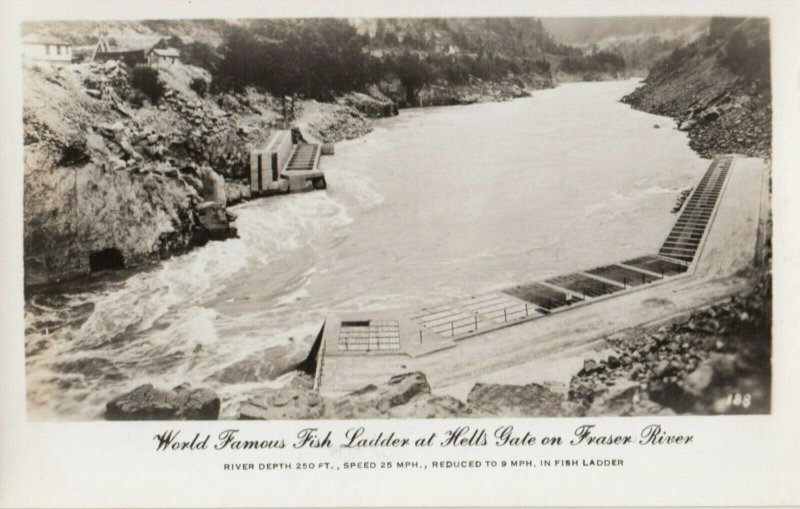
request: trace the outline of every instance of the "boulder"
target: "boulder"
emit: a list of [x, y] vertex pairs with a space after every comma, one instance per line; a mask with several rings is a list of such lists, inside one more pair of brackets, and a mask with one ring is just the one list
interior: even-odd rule
[[587, 415], [594, 416], [601, 416], [608, 415], [615, 416], [628, 415], [632, 413], [634, 406], [638, 401], [639, 383], [631, 380], [620, 380], [612, 386], [600, 397], [594, 400], [589, 410]]
[[704, 363], [710, 365], [714, 372], [714, 379], [722, 382], [734, 378], [736, 374], [737, 366], [737, 355], [732, 353], [725, 354], [721, 353], [712, 353]]
[[128, 137], [124, 135], [119, 135], [117, 138], [117, 143], [119, 146], [128, 157], [135, 159], [141, 159], [142, 157], [134, 148], [130, 141]]
[[703, 122], [709, 122], [716, 119], [720, 116], [720, 112], [719, 108], [712, 106], [706, 110], [701, 113], [699, 117]]
[[226, 200], [228, 205], [233, 205], [250, 198], [250, 189], [248, 183], [245, 181], [226, 181], [225, 184]]
[[357, 92], [352, 92], [342, 97], [339, 101], [340, 103], [354, 108], [368, 117], [376, 118], [392, 116], [397, 114], [397, 108], [395, 104], [385, 96], [379, 92], [373, 96]]
[[[430, 387], [424, 374], [420, 372], [414, 372], [392, 376], [387, 383], [380, 386], [368, 385], [363, 388], [331, 401], [327, 408], [326, 418], [347, 418], [386, 417], [405, 413], [409, 416], [416, 416], [415, 412], [409, 415], [408, 407], [405, 411], [399, 411], [398, 408], [413, 404], [421, 398], [430, 397]], [[424, 407], [424, 402], [419, 404]]]
[[395, 418], [446, 418], [470, 416], [476, 416], [482, 414], [460, 400], [450, 396], [437, 396], [429, 394], [425, 394], [414, 398], [404, 405], [394, 407], [389, 410], [389, 416]]
[[225, 206], [227, 199], [224, 178], [209, 167], [207, 166], [201, 166], [198, 170], [198, 175], [201, 179], [203, 183], [202, 195], [204, 199], [211, 201], [219, 205]]
[[239, 409], [239, 419], [244, 420], [302, 419], [316, 419], [321, 418], [325, 407], [323, 399], [313, 390], [305, 390], [292, 387], [288, 387], [266, 393], [242, 403]]
[[112, 169], [115, 170], [122, 170], [126, 168], [127, 167], [127, 163], [123, 160], [115, 157], [110, 160], [110, 164]]
[[212, 391], [204, 388], [193, 389], [187, 384], [180, 385], [169, 391], [156, 389], [152, 384], [145, 384], [108, 402], [106, 406], [106, 419], [111, 420], [217, 420], [221, 406], [219, 397]]
[[584, 362], [584, 366], [582, 370], [578, 374], [578, 376], [587, 376], [604, 371], [606, 370], [605, 365], [599, 364], [595, 360], [591, 359], [586, 359]]
[[223, 240], [237, 237], [237, 231], [235, 227], [231, 225], [224, 207], [214, 202], [205, 202], [198, 206], [196, 211], [198, 228], [194, 231], [193, 245], [202, 245], [211, 240]]
[[326, 418], [349, 419], [378, 418], [385, 417], [378, 410], [372, 397], [377, 394], [377, 387], [372, 384], [358, 391], [335, 399], [329, 402], [326, 406]]
[[289, 345], [277, 345], [252, 354], [241, 360], [224, 367], [209, 377], [209, 379], [225, 384], [237, 384], [262, 382], [276, 379], [292, 370], [305, 359], [306, 352], [298, 350]]
[[226, 197], [226, 201], [227, 205], [233, 205], [239, 203], [242, 199], [241, 190], [238, 183], [232, 183], [226, 182], [225, 185]]
[[737, 372], [737, 354], [730, 354], [712, 353], [709, 357], [688, 375], [684, 379], [682, 386], [686, 399], [690, 399], [694, 401], [709, 401], [715, 396], [714, 391], [714, 387], [721, 387], [727, 382], [735, 379]]
[[694, 406], [697, 401], [696, 397], [685, 390], [682, 385], [670, 379], [652, 381], [648, 388], [649, 398], [653, 401], [678, 413], [684, 413], [690, 411]]
[[383, 387], [379, 394], [376, 404], [376, 408], [382, 413], [387, 413], [391, 408], [405, 404], [413, 397], [421, 393], [430, 393], [430, 387], [424, 374], [420, 372], [413, 372], [394, 376], [388, 381], [387, 385]]
[[67, 144], [62, 150], [61, 155], [57, 163], [58, 166], [66, 167], [67, 166], [80, 165], [86, 163], [90, 160], [90, 156], [88, 152], [86, 141], [83, 139], [74, 139]]
[[109, 134], [113, 136], [114, 133], [120, 132], [124, 130], [124, 124], [118, 121], [112, 124], [108, 123], [102, 123], [97, 127], [103, 132]]
[[509, 385], [476, 383], [470, 392], [467, 399], [467, 403], [477, 409], [490, 414], [506, 417], [517, 416], [555, 416], [562, 415], [563, 411], [561, 406], [564, 400], [564, 396], [554, 392], [542, 385], [537, 384], [519, 385]]
[[701, 397], [711, 384], [714, 378], [714, 367], [709, 363], [705, 362], [687, 376], [684, 381], [684, 388], [687, 392], [696, 397]]
[[159, 159], [163, 157], [165, 150], [163, 145], [158, 144], [156, 145], [148, 145], [144, 147], [144, 152], [150, 157], [155, 159]]

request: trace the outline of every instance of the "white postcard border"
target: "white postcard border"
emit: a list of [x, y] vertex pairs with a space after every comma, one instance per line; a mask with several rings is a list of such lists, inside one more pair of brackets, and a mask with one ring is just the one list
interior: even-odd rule
[[[800, 369], [796, 288], [800, 288], [798, 233], [800, 181], [797, 177], [800, 104], [798, 81], [800, 8], [795, 3], [779, 1], [659, 1], [647, 3], [627, 1], [507, 2], [229, 2], [185, 1], [168, 3], [141, 0], [113, 2], [16, 2], [2, 6], [2, 50], [5, 74], [2, 84], [2, 163], [0, 175], [0, 225], [3, 293], [0, 314], [0, 506], [98, 507], [103, 506], [207, 506], [630, 505], [747, 505], [800, 503], [800, 440], [798, 436]], [[636, 418], [239, 422], [29, 422], [26, 417], [22, 266], [22, 150], [19, 24], [22, 19], [257, 17], [274, 16], [383, 16], [510, 15], [762, 15], [771, 17], [772, 42], [773, 112], [774, 309], [772, 414], [768, 416]], [[671, 433], [694, 436], [692, 444], [662, 447], [632, 446], [562, 447], [552, 451], [543, 446], [505, 448], [480, 447], [347, 450], [336, 447], [317, 451], [295, 451], [290, 446], [298, 431], [308, 426], [331, 431], [338, 439], [350, 428], [364, 426], [373, 435], [381, 432], [420, 437], [464, 425], [492, 430], [508, 425], [543, 436], [571, 437], [578, 425], [594, 424], [606, 434], [634, 434], [655, 422]], [[625, 462], [622, 467], [500, 468], [309, 470], [225, 471], [224, 463], [383, 461], [500, 461], [508, 459], [554, 460], [561, 455], [566, 459], [617, 458]], [[172, 428], [185, 436], [212, 434], [212, 438], [230, 427], [250, 439], [283, 437], [290, 445], [282, 451], [157, 451], [154, 436]]]

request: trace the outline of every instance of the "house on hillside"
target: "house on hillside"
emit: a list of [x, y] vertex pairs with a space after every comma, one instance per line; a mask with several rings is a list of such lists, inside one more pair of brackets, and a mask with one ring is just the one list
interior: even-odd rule
[[180, 60], [180, 51], [174, 48], [156, 48], [154, 47], [148, 52], [147, 57], [148, 64], [152, 66], [157, 66], [170, 65]]
[[148, 63], [150, 50], [161, 41], [161, 37], [155, 37], [147, 36], [139, 37], [119, 38], [111, 44], [106, 34], [101, 33], [95, 46], [94, 53], [92, 60], [103, 62], [110, 60], [118, 60], [130, 66]]
[[96, 52], [94, 60], [104, 62], [111, 60], [117, 60], [123, 62], [129, 66], [133, 66], [139, 64], [143, 64], [147, 62], [146, 53], [146, 49], [134, 49], [126, 50], [115, 49], [105, 52]]
[[29, 34], [22, 38], [22, 55], [24, 61], [36, 61], [71, 62], [72, 58], [72, 47], [70, 43], [48, 36], [43, 36], [36, 34]]

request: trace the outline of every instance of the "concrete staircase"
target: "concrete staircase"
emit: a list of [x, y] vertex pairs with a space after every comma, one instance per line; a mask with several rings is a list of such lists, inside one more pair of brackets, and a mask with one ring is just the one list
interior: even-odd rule
[[690, 263], [694, 260], [695, 255], [703, 238], [715, 209], [733, 159], [729, 156], [723, 156], [716, 159], [710, 167], [686, 204], [677, 221], [658, 253], [660, 255]]
[[286, 168], [287, 171], [310, 171], [315, 169], [317, 161], [319, 157], [320, 145], [316, 144], [311, 144], [299, 143], [295, 148]]

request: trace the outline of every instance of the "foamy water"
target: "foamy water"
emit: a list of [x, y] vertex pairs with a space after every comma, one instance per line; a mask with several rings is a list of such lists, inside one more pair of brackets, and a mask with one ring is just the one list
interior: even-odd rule
[[631, 110], [617, 99], [635, 88], [635, 81], [563, 85], [514, 102], [403, 111], [399, 117], [381, 121], [374, 132], [363, 138], [336, 145], [336, 156], [323, 159], [329, 191], [257, 200], [234, 208], [241, 238], [214, 243], [118, 281], [105, 280], [81, 285], [57, 295], [35, 295], [26, 302], [28, 397], [30, 415], [76, 419], [100, 418], [106, 401], [145, 382], [167, 388], [186, 382], [213, 388], [223, 397], [223, 416], [234, 417], [239, 400], [262, 389], [285, 384], [295, 375], [284, 368], [304, 354], [328, 312], [428, 304], [656, 250], [675, 218], [669, 212], [680, 189], [694, 184], [707, 165], [689, 150], [685, 134], [673, 129], [672, 120]]

